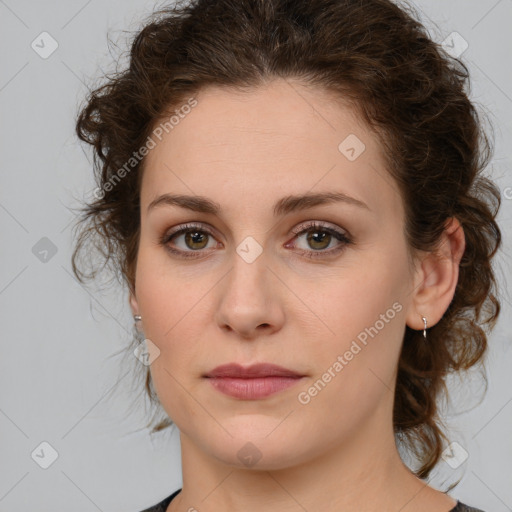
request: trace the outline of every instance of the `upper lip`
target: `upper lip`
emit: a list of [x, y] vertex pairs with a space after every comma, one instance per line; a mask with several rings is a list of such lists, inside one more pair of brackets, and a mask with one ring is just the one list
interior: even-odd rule
[[220, 365], [206, 374], [205, 377], [222, 377], [245, 378], [258, 378], [270, 376], [293, 377], [301, 377], [304, 376], [292, 370], [270, 363], [260, 363], [251, 365], [245, 367], [236, 363], [230, 363], [228, 364]]

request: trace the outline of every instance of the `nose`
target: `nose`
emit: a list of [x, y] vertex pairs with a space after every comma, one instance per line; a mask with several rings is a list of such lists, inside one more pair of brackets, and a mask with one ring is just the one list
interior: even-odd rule
[[273, 334], [282, 328], [285, 317], [282, 299], [284, 286], [264, 252], [251, 262], [235, 252], [233, 256], [233, 266], [216, 289], [217, 299], [216, 322], [220, 329], [244, 339], [254, 339], [260, 336]]

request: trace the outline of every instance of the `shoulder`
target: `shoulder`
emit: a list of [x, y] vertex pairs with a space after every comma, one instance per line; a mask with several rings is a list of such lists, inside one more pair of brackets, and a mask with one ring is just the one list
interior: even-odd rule
[[467, 505], [459, 501], [458, 500], [456, 507], [455, 507], [449, 512], [485, 512], [480, 509], [475, 508]]
[[181, 490], [181, 488], [180, 488], [169, 496], [163, 499], [163, 500], [156, 504], [150, 507], [145, 509], [140, 512], [166, 512], [166, 510], [168, 506], [172, 500]]

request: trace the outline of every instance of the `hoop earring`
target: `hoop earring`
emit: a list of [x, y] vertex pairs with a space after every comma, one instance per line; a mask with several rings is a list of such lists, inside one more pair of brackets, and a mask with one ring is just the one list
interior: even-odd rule
[[422, 316], [422, 319], [424, 323], [423, 336], [425, 340], [426, 338], [427, 321], [427, 319], [426, 318]]
[[140, 315], [136, 314], [138, 315], [133, 315], [134, 321], [134, 325], [139, 337], [142, 333], [142, 327], [140, 323], [140, 322], [142, 319], [141, 315]]
[[140, 344], [144, 339], [145, 337], [141, 323], [140, 323], [142, 319], [141, 315], [136, 314], [138, 315], [133, 315], [135, 332], [135, 338]]

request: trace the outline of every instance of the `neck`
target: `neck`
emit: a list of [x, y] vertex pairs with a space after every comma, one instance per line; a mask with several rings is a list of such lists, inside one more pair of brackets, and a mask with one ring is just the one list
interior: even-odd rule
[[171, 504], [168, 510], [199, 510], [206, 512], [216, 512], [223, 510], [258, 512], [320, 510], [327, 512], [342, 510], [346, 512], [397, 510], [404, 512], [448, 512], [456, 504], [453, 499], [430, 487], [411, 472], [401, 460], [395, 442], [390, 414], [391, 408], [388, 403], [341, 443], [333, 446], [314, 457], [308, 456], [293, 466], [268, 470], [236, 467], [222, 462], [197, 447], [187, 435], [180, 433], [182, 457], [183, 483], [182, 491]]

